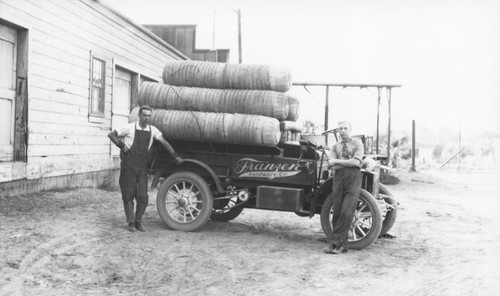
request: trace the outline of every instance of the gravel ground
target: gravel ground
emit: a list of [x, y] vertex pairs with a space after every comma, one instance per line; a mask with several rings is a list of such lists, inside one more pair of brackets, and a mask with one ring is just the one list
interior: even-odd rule
[[132, 233], [127, 231], [119, 192], [91, 189], [51, 192], [0, 199], [0, 295], [280, 295], [330, 295], [343, 292], [358, 295], [500, 295], [500, 250], [499, 213], [500, 207], [498, 173], [453, 169], [414, 172], [398, 171], [394, 173], [401, 181], [389, 187], [399, 202], [398, 221], [390, 232], [397, 238], [378, 240], [368, 248], [341, 255], [325, 255], [320, 250], [327, 244], [317, 214], [313, 219], [299, 217], [292, 213], [246, 209], [239, 217], [228, 223], [210, 221], [201, 231], [188, 233], [167, 230], [156, 212], [156, 191], [150, 191], [150, 204], [144, 218], [147, 233]]

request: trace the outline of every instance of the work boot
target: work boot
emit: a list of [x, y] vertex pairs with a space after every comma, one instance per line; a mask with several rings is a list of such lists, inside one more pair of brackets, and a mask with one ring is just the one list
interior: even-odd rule
[[126, 219], [128, 223], [128, 225], [127, 229], [132, 232], [135, 232], [135, 226], [134, 221], [135, 223], [134, 207], [134, 203], [130, 201], [128, 202], [124, 202], [124, 208]]
[[135, 219], [135, 228], [140, 231], [144, 232], [146, 231], [144, 227], [142, 225], [142, 217], [145, 212], [146, 208], [148, 204], [146, 203], [137, 203]]
[[340, 254], [347, 253], [348, 251], [348, 249], [343, 247], [338, 247], [334, 249], [330, 252], [333, 254]]
[[332, 253], [333, 250], [337, 248], [337, 246], [335, 244], [331, 243], [327, 246], [328, 247], [323, 248], [323, 252], [328, 254]]
[[131, 232], [136, 232], [135, 223], [128, 223], [127, 229]]
[[135, 222], [135, 229], [136, 229], [142, 232], [146, 232], [146, 230], [142, 225], [140, 222]]

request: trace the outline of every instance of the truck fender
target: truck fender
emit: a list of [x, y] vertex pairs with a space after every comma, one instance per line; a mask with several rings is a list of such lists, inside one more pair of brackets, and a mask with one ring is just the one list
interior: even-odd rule
[[218, 177], [211, 167], [204, 163], [198, 160], [194, 159], [189, 159], [185, 158], [182, 165], [176, 166], [173, 162], [167, 164], [160, 169], [155, 175], [152, 181], [151, 187], [154, 188], [157, 186], [161, 177], [165, 177], [169, 173], [186, 170], [187, 171], [193, 171], [189, 167], [193, 165], [197, 166], [206, 171], [210, 176], [213, 180], [216, 186], [218, 192], [221, 193], [225, 192], [225, 191]]

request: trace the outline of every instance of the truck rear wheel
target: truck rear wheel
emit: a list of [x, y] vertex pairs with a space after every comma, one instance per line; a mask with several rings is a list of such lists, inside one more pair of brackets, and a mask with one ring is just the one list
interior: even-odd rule
[[[382, 218], [378, 203], [372, 195], [366, 191], [362, 189], [360, 195], [351, 226], [348, 237], [349, 248], [360, 250], [372, 244], [378, 237], [380, 233], [382, 225]], [[330, 194], [326, 199], [322, 206], [321, 213], [321, 224], [324, 232], [329, 239], [331, 239], [333, 230], [332, 227], [333, 207], [333, 194]]]
[[212, 212], [213, 206], [213, 199], [211, 191], [206, 181], [201, 177], [195, 173], [183, 171], [175, 173], [169, 176], [162, 184], [157, 195], [157, 209], [160, 216], [163, 221], [169, 229], [184, 231], [194, 231], [206, 224]]
[[397, 215], [397, 202], [394, 198], [393, 194], [390, 191], [385, 185], [381, 184], [380, 183], [379, 192], [381, 194], [385, 196], [381, 197], [384, 199], [385, 203], [386, 203], [392, 207], [388, 208], [384, 218], [383, 216], [383, 222], [382, 229], [380, 235], [386, 234], [392, 228], [396, 221]]

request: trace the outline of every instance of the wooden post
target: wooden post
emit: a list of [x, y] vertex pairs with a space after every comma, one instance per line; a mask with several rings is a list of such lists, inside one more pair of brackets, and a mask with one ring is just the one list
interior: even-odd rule
[[28, 83], [29, 83], [28, 78], [28, 30], [19, 30], [17, 36], [18, 43], [17, 46], [17, 66], [16, 64], [17, 72], [16, 83], [15, 104], [14, 108], [15, 112], [14, 116], [14, 136], [13, 147], [14, 151], [13, 157], [13, 161], [24, 162], [24, 166], [27, 161], [28, 139], [29, 134], [28, 127], [28, 90], [29, 92]]
[[379, 154], [379, 125], [380, 107], [381, 93], [381, 89], [382, 88], [378, 87], [378, 97], [377, 114], [376, 131], [376, 154]]
[[462, 152], [465, 148], [466, 147], [463, 147], [460, 149], [451, 157], [440, 166], [440, 168], [442, 168], [454, 158]]
[[412, 172], [416, 172], [415, 163], [415, 159], [416, 143], [415, 138], [416, 140], [415, 133], [415, 120], [412, 120], [412, 162], [411, 167], [409, 171]]
[[388, 108], [388, 128], [387, 147], [387, 164], [390, 168], [391, 160], [391, 154], [390, 150], [391, 146], [391, 88], [389, 87], [387, 88]]
[[[326, 88], [325, 101], [325, 114], [324, 129], [325, 131], [328, 130], [329, 112], [329, 87], [327, 84]], [[326, 133], [325, 136], [325, 145], [328, 146], [328, 133]]]

